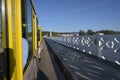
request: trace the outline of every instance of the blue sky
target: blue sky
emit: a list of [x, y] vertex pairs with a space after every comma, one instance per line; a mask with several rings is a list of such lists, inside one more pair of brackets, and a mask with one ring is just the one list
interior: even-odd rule
[[86, 30], [91, 29], [94, 31], [109, 29], [110, 30], [120, 31], [120, 0], [33, 0], [35, 5], [36, 10], [39, 23], [44, 31], [49, 31], [51, 29], [52, 31], [65, 32], [76, 32], [80, 30], [88, 31]]

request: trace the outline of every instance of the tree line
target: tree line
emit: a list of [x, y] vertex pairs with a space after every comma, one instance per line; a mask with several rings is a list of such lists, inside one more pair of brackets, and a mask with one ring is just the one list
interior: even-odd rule
[[[86, 32], [82, 30], [80, 30], [79, 32], [75, 32], [80, 34], [78, 35], [93, 35], [99, 33], [103, 33], [104, 35], [113, 34], [120, 34], [120, 31], [106, 30], [94, 31], [90, 29], [86, 31]], [[68, 32], [57, 32], [52, 32], [52, 36], [60, 36], [57, 34], [62, 34], [60, 33], [64, 34], [68, 34]], [[48, 31], [43, 31], [43, 36], [50, 36], [50, 32]], [[74, 32], [69, 32], [70, 33], [76, 33]]]
[[93, 30], [89, 29], [90, 30], [86, 30], [88, 31], [86, 32], [82, 30], [79, 31], [79, 35], [92, 35], [98, 33], [103, 33], [104, 35], [113, 34], [120, 34], [120, 31], [107, 30], [103, 30], [97, 31], [94, 32]]
[[[50, 36], [50, 32], [48, 31], [43, 31], [43, 34], [41, 35], [46, 36]], [[52, 34], [52, 36], [58, 36], [59, 33], [57, 32], [51, 32]]]

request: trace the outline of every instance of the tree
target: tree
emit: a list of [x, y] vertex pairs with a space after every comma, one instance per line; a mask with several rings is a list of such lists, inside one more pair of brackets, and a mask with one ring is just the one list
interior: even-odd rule
[[104, 35], [111, 34], [117, 34], [118, 32], [111, 30], [102, 30], [97, 32], [102, 33], [106, 34]]
[[88, 29], [90, 30], [87, 31], [87, 35], [93, 35], [94, 34], [93, 30]]
[[85, 31], [81, 30], [79, 31], [79, 35], [85, 35], [86, 34]]
[[52, 32], [52, 36], [58, 36], [58, 32]]

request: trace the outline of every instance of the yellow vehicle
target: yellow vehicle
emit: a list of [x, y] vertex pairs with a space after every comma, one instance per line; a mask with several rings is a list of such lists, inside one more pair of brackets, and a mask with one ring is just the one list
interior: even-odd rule
[[[32, 0], [0, 0], [0, 80], [33, 80], [37, 78], [37, 52], [38, 48], [37, 44], [42, 42], [42, 31], [40, 27], [38, 25], [38, 21], [34, 6]], [[25, 64], [23, 64], [24, 62], [24, 58], [26, 59]], [[24, 42], [25, 40], [26, 42], [26, 43]], [[37, 38], [38, 36], [38, 40]], [[27, 53], [27, 57], [26, 55]]]

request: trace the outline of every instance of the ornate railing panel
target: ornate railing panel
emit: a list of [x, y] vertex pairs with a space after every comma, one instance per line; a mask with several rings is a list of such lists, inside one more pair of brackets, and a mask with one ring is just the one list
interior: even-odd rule
[[98, 35], [87, 36], [89, 35], [81, 36], [76, 36], [72, 37], [74, 36], [62, 37], [51, 37], [50, 39], [61, 44], [74, 48], [74, 49], [82, 51], [87, 53], [92, 54], [99, 57], [103, 59], [106, 59], [110, 61], [115, 62], [118, 64], [120, 64], [120, 35], [100, 35], [96, 34]]

